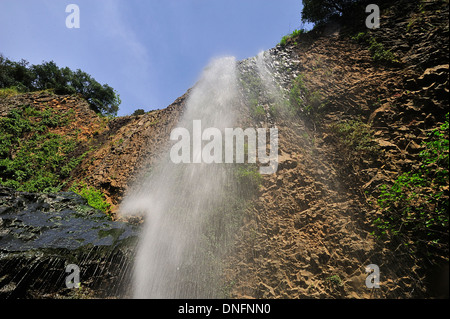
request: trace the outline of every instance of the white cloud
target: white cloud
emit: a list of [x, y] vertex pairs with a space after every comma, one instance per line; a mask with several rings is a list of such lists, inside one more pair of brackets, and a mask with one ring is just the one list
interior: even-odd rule
[[134, 65], [134, 71], [144, 71], [149, 69], [150, 65], [149, 61], [150, 61], [146, 47], [139, 39], [129, 23], [126, 19], [124, 12], [127, 9], [124, 5], [124, 1], [113, 0], [106, 2], [101, 2], [102, 6], [101, 11], [102, 18], [98, 21], [100, 25], [99, 27], [107, 36], [111, 37], [116, 47], [115, 49], [123, 50], [122, 54], [126, 54], [127, 58], [132, 59], [130, 65]]

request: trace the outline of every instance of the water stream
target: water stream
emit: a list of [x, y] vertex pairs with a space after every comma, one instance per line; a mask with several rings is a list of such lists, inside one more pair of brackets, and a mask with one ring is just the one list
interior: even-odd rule
[[[197, 258], [201, 254], [203, 237], [202, 230], [208, 215], [223, 202], [224, 187], [229, 184], [230, 173], [226, 166], [217, 164], [209, 164], [201, 162], [201, 148], [192, 146], [191, 163], [174, 164], [167, 155], [142, 184], [140, 190], [128, 196], [122, 204], [121, 211], [128, 213], [145, 213], [145, 223], [135, 263], [134, 298], [202, 298], [215, 297], [213, 291], [206, 291], [205, 286], [198, 283], [208, 279], [204, 275], [210, 272], [207, 265]], [[237, 107], [237, 87], [236, 62], [234, 58], [228, 57], [214, 60], [205, 70], [189, 96], [184, 113], [178, 125], [192, 132], [193, 120], [200, 120], [203, 128], [214, 127], [222, 130], [226, 127], [233, 127], [236, 118], [232, 108]], [[196, 137], [192, 136], [192, 145]]]

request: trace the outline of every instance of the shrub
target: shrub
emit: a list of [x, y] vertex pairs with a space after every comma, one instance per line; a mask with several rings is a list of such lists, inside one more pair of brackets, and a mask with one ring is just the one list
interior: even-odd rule
[[4, 98], [14, 96], [20, 94], [20, 92], [17, 87], [13, 86], [12, 87], [6, 88], [1, 88], [0, 91], [0, 98]]
[[294, 80], [289, 94], [289, 98], [291, 107], [296, 111], [302, 112], [302, 113], [311, 118], [316, 118], [322, 110], [323, 105], [322, 96], [319, 90], [312, 91], [308, 89], [305, 83], [305, 78], [303, 74], [299, 74]]
[[380, 63], [390, 64], [394, 64], [399, 63], [398, 58], [390, 50], [386, 50], [383, 44], [378, 42], [375, 37], [371, 36], [366, 32], [361, 32], [351, 38], [356, 42], [368, 44], [368, 49], [371, 54], [374, 61]]
[[246, 165], [239, 166], [236, 172], [239, 184], [244, 190], [249, 190], [249, 191], [258, 189], [262, 182], [262, 177], [258, 170], [256, 166], [248, 164], [244, 164]]
[[136, 116], [145, 114], [145, 110], [141, 109], [136, 109], [132, 114], [132, 116]]
[[47, 110], [40, 111], [34, 108], [25, 106], [21, 108], [12, 110], [7, 117], [0, 118], [0, 184], [23, 191], [36, 192], [53, 192], [61, 189], [63, 185], [62, 180], [70, 175], [71, 170], [76, 167], [84, 155], [77, 157], [69, 157], [78, 145], [75, 138], [49, 132], [49, 128], [56, 128], [66, 124], [70, 119], [70, 112], [56, 115]]
[[17, 62], [11, 61], [0, 54], [0, 88], [15, 88], [9, 91], [4, 91], [0, 93], [0, 97], [5, 95], [14, 93], [14, 90], [20, 92], [53, 89], [56, 94], [72, 94], [77, 93], [82, 95], [89, 103], [92, 109], [96, 112], [105, 115], [116, 115], [118, 111], [121, 101], [118, 93], [113, 88], [106, 84], [102, 85], [88, 74], [80, 70], [73, 71], [67, 67], [61, 69], [52, 61], [30, 66], [28, 62], [24, 60]]
[[291, 34], [283, 36], [281, 40], [280, 41], [279, 45], [283, 46], [283, 47], [287, 44], [287, 40], [293, 38], [294, 38], [305, 32], [305, 30], [303, 29], [295, 29]]
[[264, 120], [265, 116], [266, 116], [266, 112], [263, 106], [258, 103], [258, 100], [254, 99], [251, 99], [250, 102], [250, 107], [252, 114], [252, 115], [255, 119], [260, 121]]
[[374, 154], [379, 150], [375, 143], [372, 137], [373, 136], [373, 132], [370, 126], [360, 120], [347, 120], [339, 123], [335, 123], [330, 126], [331, 131], [336, 135], [340, 143], [352, 153], [360, 155], [367, 154], [369, 155]]
[[96, 189], [93, 187], [88, 186], [84, 183], [76, 183], [71, 186], [70, 190], [81, 196], [86, 199], [89, 205], [94, 208], [102, 211], [107, 214], [111, 214], [111, 204], [107, 202], [104, 195], [101, 191]]

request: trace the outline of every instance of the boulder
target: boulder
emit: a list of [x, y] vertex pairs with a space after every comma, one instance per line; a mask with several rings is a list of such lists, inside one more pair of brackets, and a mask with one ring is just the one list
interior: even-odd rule
[[66, 267], [71, 264], [78, 266], [80, 284], [82, 288], [86, 288], [93, 292], [93, 297], [122, 297], [126, 296], [138, 234], [138, 226], [112, 220], [102, 212], [89, 206], [86, 200], [72, 192], [64, 192], [48, 194], [19, 192], [8, 188], [0, 187], [0, 298], [41, 298], [70, 295], [71, 291], [66, 285], [66, 279], [73, 272], [66, 272]]

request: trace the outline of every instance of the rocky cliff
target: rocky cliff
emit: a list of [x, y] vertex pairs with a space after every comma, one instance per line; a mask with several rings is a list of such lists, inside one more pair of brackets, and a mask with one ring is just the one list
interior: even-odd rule
[[[443, 122], [448, 111], [448, 3], [443, 1], [419, 2], [402, 1], [395, 4], [389, 3], [382, 7], [381, 28], [372, 31], [356, 30], [342, 22], [331, 24], [295, 38], [288, 39], [285, 47], [277, 47], [271, 52], [277, 58], [288, 56], [289, 64], [277, 68], [289, 80], [301, 74], [304, 96], [315, 94], [318, 98], [318, 108], [298, 119], [277, 118], [276, 122], [280, 131], [280, 162], [277, 174], [266, 178], [264, 184], [239, 238], [235, 255], [231, 257], [227, 276], [231, 296], [258, 298], [378, 298], [441, 297], [448, 296], [448, 229], [444, 239], [439, 262], [430, 262], [431, 257], [419, 257], [395, 238], [373, 237], [373, 221], [380, 210], [374, 203], [379, 195], [379, 185], [392, 183], [403, 172], [412, 172], [421, 165], [420, 153], [433, 130]], [[368, 289], [365, 284], [366, 274], [365, 266], [376, 263], [380, 268], [382, 284], [380, 289]], [[362, 145], [365, 129], [369, 129], [370, 143]], [[446, 186], [442, 187], [444, 201], [448, 199], [448, 172]], [[347, 135], [343, 138], [342, 131], [361, 132], [352, 138]], [[377, 59], [377, 47], [390, 58]], [[358, 122], [358, 130], [342, 129]]]

